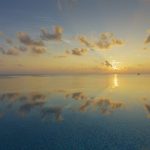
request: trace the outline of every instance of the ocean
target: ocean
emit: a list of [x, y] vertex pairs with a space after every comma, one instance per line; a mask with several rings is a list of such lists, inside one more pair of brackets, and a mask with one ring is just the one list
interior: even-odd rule
[[72, 75], [64, 76], [0, 76], [0, 150], [149, 150], [150, 148], [150, 75], [119, 75], [115, 74], [113, 75], [82, 75], [70, 76]]

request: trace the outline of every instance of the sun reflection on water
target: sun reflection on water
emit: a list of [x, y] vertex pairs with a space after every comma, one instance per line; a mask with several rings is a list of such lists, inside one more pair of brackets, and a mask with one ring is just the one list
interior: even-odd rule
[[118, 76], [117, 74], [114, 74], [113, 79], [113, 86], [111, 87], [115, 88], [119, 87]]

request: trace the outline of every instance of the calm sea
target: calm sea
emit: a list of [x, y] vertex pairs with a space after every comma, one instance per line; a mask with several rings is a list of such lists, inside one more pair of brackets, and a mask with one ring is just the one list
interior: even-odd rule
[[0, 150], [150, 150], [150, 75], [118, 75], [113, 75], [62, 76], [10, 76], [0, 77]]

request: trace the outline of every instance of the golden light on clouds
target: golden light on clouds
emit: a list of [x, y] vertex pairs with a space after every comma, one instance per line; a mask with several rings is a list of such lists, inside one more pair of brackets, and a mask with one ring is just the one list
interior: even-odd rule
[[[107, 74], [124, 73], [150, 73], [149, 65], [150, 63], [150, 57], [149, 53], [150, 45], [150, 31], [148, 27], [144, 27], [140, 32], [135, 32], [135, 35], [139, 33], [139, 37], [129, 37], [132, 35], [130, 34], [125, 35], [130, 31], [129, 28], [124, 33], [124, 28], [120, 29], [120, 26], [111, 26], [106, 28], [102, 28], [99, 23], [103, 22], [98, 22], [99, 18], [94, 15], [93, 19], [97, 19], [83, 23], [87, 19], [81, 15], [77, 14], [76, 19], [74, 19], [71, 15], [70, 19], [75, 25], [70, 27], [66, 20], [61, 22], [60, 20], [56, 21], [52, 21], [52, 23], [43, 25], [39, 23], [39, 28], [34, 32], [26, 30], [24, 27], [16, 29], [12, 35], [4, 31], [0, 30], [0, 72], [5, 73], [6, 71], [12, 73], [12, 72], [25, 73], [29, 70], [28, 72], [41, 72], [41, 74], [54, 73], [67, 73], [71, 74], [78, 73], [89, 73], [102, 74], [109, 73]], [[69, 8], [77, 4], [81, 0], [56, 0], [55, 4], [61, 11], [65, 12]], [[99, 24], [97, 28], [89, 25], [87, 27], [87, 22], [88, 24], [92, 23]], [[51, 19], [45, 16], [39, 18], [46, 19]], [[144, 47], [144, 52], [139, 50]], [[75, 20], [79, 18], [78, 24]], [[22, 60], [19, 58], [23, 57], [25, 58]], [[93, 61], [97, 59], [97, 63]], [[16, 68], [13, 72], [12, 68]], [[142, 66], [137, 65], [142, 63]], [[145, 33], [145, 39], [143, 38]], [[148, 0], [142, 0], [145, 1], [150, 1]], [[61, 12], [57, 10], [59, 13]], [[21, 60], [15, 61], [19, 59]]]

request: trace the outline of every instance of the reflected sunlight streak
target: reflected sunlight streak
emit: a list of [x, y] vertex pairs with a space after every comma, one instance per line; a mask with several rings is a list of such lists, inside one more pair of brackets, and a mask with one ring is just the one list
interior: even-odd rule
[[113, 81], [113, 88], [115, 88], [119, 87], [118, 76], [117, 74], [114, 74]]

